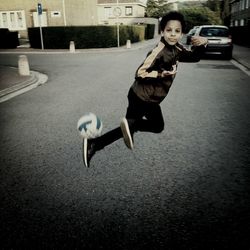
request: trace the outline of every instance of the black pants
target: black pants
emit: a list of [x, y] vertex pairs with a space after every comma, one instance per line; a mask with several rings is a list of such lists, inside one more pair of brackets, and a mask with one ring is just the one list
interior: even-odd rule
[[[128, 106], [126, 115], [126, 119], [128, 120], [130, 131], [133, 135], [134, 132], [140, 131], [158, 133], [162, 132], [164, 128], [164, 121], [160, 105], [156, 103], [152, 103], [146, 102], [142, 100], [136, 95], [132, 89], [130, 89], [128, 95]], [[96, 143], [97, 149], [101, 149], [119, 139], [123, 137], [122, 132], [120, 127], [118, 127], [97, 138], [96, 139]]]

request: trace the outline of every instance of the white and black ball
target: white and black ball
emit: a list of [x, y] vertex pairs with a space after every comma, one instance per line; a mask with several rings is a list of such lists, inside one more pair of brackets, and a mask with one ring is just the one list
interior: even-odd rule
[[101, 119], [96, 115], [93, 113], [89, 113], [83, 116], [79, 119], [77, 124], [77, 128], [80, 134], [83, 138], [87, 138], [87, 139], [91, 138], [95, 138], [101, 135], [102, 130], [103, 126]]

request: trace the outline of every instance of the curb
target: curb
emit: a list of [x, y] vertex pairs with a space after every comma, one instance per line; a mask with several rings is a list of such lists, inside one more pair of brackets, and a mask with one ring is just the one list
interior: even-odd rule
[[100, 48], [94, 48], [78, 49], [76, 48], [74, 52], [72, 52], [68, 49], [43, 49], [45, 50], [40, 49], [36, 49], [27, 47], [12, 49], [0, 49], [0, 54], [69, 54], [88, 53], [99, 52], [97, 53], [104, 52], [122, 52], [134, 50], [139, 49], [141, 49], [145, 47], [154, 45], [160, 40], [160, 36], [157, 36], [153, 38], [148, 40], [145, 40], [131, 44], [131, 48], [127, 48], [126, 45], [120, 46], [120, 47]]
[[248, 67], [245, 66], [247, 65], [244, 65], [241, 61], [234, 57], [233, 57], [231, 61], [231, 63], [241, 70], [242, 71], [249, 76], [250, 76], [250, 71]]
[[43, 84], [47, 82], [48, 78], [48, 76], [44, 74], [40, 73], [36, 71], [30, 71], [31, 78], [29, 80], [15, 84], [14, 86], [7, 88], [1, 91], [0, 92], [0, 103], [1, 103], [10, 99], [16, 96], [24, 93]]
[[236, 61], [248, 70], [250, 70], [250, 66], [249, 62], [246, 61], [248, 60], [245, 60], [236, 55], [233, 55], [232, 59]]

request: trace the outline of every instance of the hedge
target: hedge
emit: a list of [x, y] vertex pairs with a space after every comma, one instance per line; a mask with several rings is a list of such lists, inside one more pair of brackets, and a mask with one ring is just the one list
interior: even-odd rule
[[150, 39], [154, 38], [155, 28], [155, 24], [146, 24], [145, 37], [145, 39]]
[[[113, 47], [117, 46], [117, 26], [74, 26], [60, 27], [42, 27], [44, 48], [47, 49], [68, 49], [69, 47], [70, 41], [74, 41], [76, 49], [93, 48], [104, 48]], [[127, 40], [131, 40], [132, 43], [152, 38], [152, 30], [154, 29], [154, 25], [119, 25], [120, 42], [120, 46], [125, 45]], [[28, 33], [30, 44], [32, 48], [41, 48], [40, 29], [36, 27], [37, 28], [29, 28]]]
[[17, 48], [15, 47], [19, 46], [18, 32], [14, 31], [9, 31], [8, 29], [2, 28], [0, 30], [0, 49]]
[[239, 26], [235, 27], [230, 27], [230, 30], [232, 35], [233, 43], [243, 46], [250, 47], [249, 26]]

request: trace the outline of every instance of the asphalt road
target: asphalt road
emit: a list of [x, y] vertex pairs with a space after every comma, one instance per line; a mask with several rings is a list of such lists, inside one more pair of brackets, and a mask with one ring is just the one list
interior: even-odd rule
[[[64, 54], [28, 55], [31, 69], [47, 74], [50, 79], [47, 83], [22, 95], [0, 104], [0, 166], [0, 227], [1, 239], [0, 244], [2, 249], [35, 249], [64, 249], [156, 249], [229, 249], [242, 250], [250, 248], [249, 232], [250, 228], [250, 175], [249, 171], [250, 133], [250, 90], [249, 77], [227, 61], [206, 59], [194, 64], [180, 64], [179, 71], [168, 97], [162, 104], [162, 108], [166, 123], [165, 130], [161, 134], [139, 133], [135, 135], [135, 148], [132, 152], [126, 148], [122, 140], [116, 142], [95, 155], [88, 170], [84, 167], [81, 157], [81, 140], [75, 127], [80, 116], [90, 111], [101, 117], [104, 125], [103, 133], [119, 125], [120, 119], [125, 113], [127, 105], [127, 92], [133, 80], [135, 71], [144, 58], [149, 48], [120, 52], [93, 52], [77, 54]], [[0, 55], [0, 64], [16, 66], [17, 55]]]

